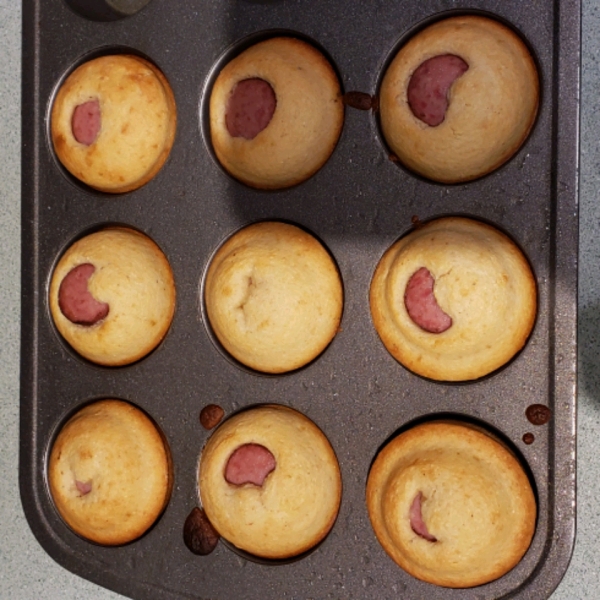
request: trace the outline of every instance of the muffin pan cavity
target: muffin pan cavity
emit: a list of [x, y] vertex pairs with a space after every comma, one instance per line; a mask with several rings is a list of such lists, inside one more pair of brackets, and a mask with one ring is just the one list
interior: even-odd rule
[[230, 549], [249, 560], [271, 566], [288, 564], [306, 558], [325, 541], [336, 520], [342, 495], [342, 482], [337, 457], [324, 432], [312, 421], [299, 412], [284, 405], [267, 404], [249, 407], [230, 416], [212, 433], [201, 453], [198, 471], [198, 485], [199, 501], [207, 517]]
[[343, 283], [334, 258], [325, 247], [313, 234], [294, 224], [277, 221], [260, 221], [246, 226], [229, 237], [217, 250], [211, 259], [201, 287], [203, 319], [216, 345], [239, 365], [258, 373], [274, 375], [292, 372], [307, 366], [322, 354], [338, 333], [342, 316], [344, 299]]
[[162, 515], [170, 499], [173, 483], [172, 461], [167, 440], [156, 424], [145, 412], [129, 402], [115, 399], [98, 399], [78, 407], [59, 427], [48, 453], [47, 472], [49, 491], [57, 511], [67, 526], [76, 534], [88, 541], [104, 546], [117, 546], [130, 543], [144, 535]]
[[48, 119], [50, 144], [58, 162], [76, 181], [92, 189], [110, 194], [119, 194], [135, 190], [149, 182], [160, 170], [169, 156], [174, 141], [177, 124], [177, 108], [172, 90], [162, 71], [152, 62], [137, 53], [121, 48], [116, 53], [105, 50], [88, 57], [69, 72], [59, 84], [52, 100]]
[[301, 183], [316, 173], [326, 163], [336, 147], [344, 123], [344, 108], [340, 79], [330, 58], [314, 41], [295, 32], [267, 31], [254, 34], [239, 41], [224, 54], [215, 66], [204, 95], [203, 119], [205, 135], [215, 158], [225, 171], [241, 182], [251, 187], [267, 190], [285, 189]]
[[517, 566], [529, 548], [535, 531], [537, 509], [535, 490], [528, 471], [510, 442], [503, 441], [497, 432], [489, 433], [483, 425], [465, 420], [431, 418], [418, 424], [411, 424], [389, 439], [378, 452], [370, 469], [366, 490], [368, 513], [376, 536], [390, 558], [412, 576], [435, 585], [452, 588], [468, 588], [481, 585], [499, 578]]
[[175, 310], [176, 294], [172, 270], [164, 253], [148, 236], [133, 228], [122, 226], [106, 226], [80, 237], [67, 248], [54, 267], [49, 283], [48, 302], [52, 321], [65, 342], [79, 355], [95, 364], [110, 367], [128, 365], [144, 358], [160, 344], [169, 330]]
[[151, 0], [65, 0], [66, 4], [77, 13], [88, 19], [96, 21], [113, 21], [135, 15], [147, 5]]
[[[464, 7], [450, 1], [390, 2], [285, 0], [279, 1], [207, 0], [152, 1], [127, 18], [101, 22], [74, 12], [64, 0], [23, 0], [23, 46], [21, 443], [20, 483], [24, 509], [36, 538], [56, 561], [77, 574], [130, 597], [148, 600], [198, 600], [308, 598], [472, 600], [507, 598], [548, 598], [566, 571], [575, 538], [575, 418], [576, 348], [579, 0], [545, 3], [481, 0]], [[525, 554], [510, 571], [479, 585], [459, 589], [424, 582], [399, 567], [382, 548], [371, 525], [365, 494], [371, 463], [382, 443], [398, 426], [447, 413], [483, 423], [516, 447], [536, 484], [536, 530]], [[520, 151], [492, 172], [464, 183], [439, 183], [401, 167], [383, 142], [376, 99], [393, 51], [416, 31], [464, 13], [482, 15], [509, 26], [532, 50], [541, 85], [537, 119]], [[535, 322], [504, 363], [488, 372], [433, 379], [401, 365], [381, 340], [371, 315], [370, 291], [378, 263], [396, 241], [448, 215], [490, 224], [516, 242], [531, 271], [525, 289], [535, 288]], [[278, 558], [218, 543], [203, 519], [198, 490], [199, 457], [219, 429], [215, 422], [258, 405], [282, 405], [317, 423], [337, 457], [343, 488], [337, 517], [323, 543]], [[324, 164], [301, 181], [255, 187], [222, 166], [211, 138], [210, 103], [219, 75], [249, 50], [280, 39], [291, 40], [293, 48], [317, 48], [338, 84], [344, 122]], [[158, 423], [169, 443], [176, 480], [167, 509], [148, 533], [127, 544], [103, 548], [70, 532], [58, 514], [48, 490], [46, 456], [57, 425], [86, 398], [131, 398]], [[66, 77], [89, 58], [130, 54], [150, 59], [166, 77], [176, 102], [176, 135], [167, 159], [156, 176], [140, 187], [117, 193], [98, 191], [67, 173], [55, 157], [50, 129], [52, 107]], [[176, 290], [176, 307], [164, 338], [153, 351], [118, 367], [100, 366], [70, 348], [53, 322], [50, 300], [51, 275], [71, 245], [106, 223], [133, 226], [153, 241], [167, 258]], [[220, 340], [208, 306], [226, 307], [227, 292], [209, 299], [209, 273], [221, 250], [251, 227], [274, 223], [296, 227], [316, 243], [334, 275], [336, 292], [312, 291], [301, 301], [308, 306], [335, 295], [335, 312], [322, 323], [314, 316], [296, 331], [290, 326], [301, 303], [284, 294], [272, 304], [259, 295], [261, 331], [277, 312], [285, 333], [268, 336], [274, 363], [284, 355], [288, 335], [298, 341], [316, 324], [325, 337], [309, 354], [274, 370], [236, 354]], [[269, 252], [266, 271], [278, 283], [299, 271], [297, 260], [308, 262], [309, 285], [323, 273], [312, 252], [297, 248], [279, 264]], [[243, 314], [256, 282], [241, 257], [252, 245], [248, 240], [231, 255], [232, 273], [246, 281], [233, 307]], [[270, 121], [258, 119], [255, 141], [275, 123], [278, 98]], [[457, 324], [459, 317], [434, 294], [439, 308]], [[291, 97], [306, 109], [305, 93], [292, 85]], [[269, 90], [261, 82], [255, 90], [273, 106]], [[291, 495], [298, 500], [309, 483], [299, 482]], [[257, 70], [241, 77], [266, 81], [267, 75]], [[261, 353], [259, 341], [249, 341], [250, 355]], [[139, 340], [148, 327], [144, 325], [127, 339]], [[284, 152], [273, 151], [271, 164], [284, 159]], [[121, 267], [125, 256], [111, 244]], [[403, 293], [391, 302], [403, 306]]]

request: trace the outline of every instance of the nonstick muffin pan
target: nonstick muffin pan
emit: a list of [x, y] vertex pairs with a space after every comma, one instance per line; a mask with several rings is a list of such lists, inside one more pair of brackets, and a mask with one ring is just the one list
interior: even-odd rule
[[[574, 543], [575, 525], [577, 216], [580, 7], [578, 0], [537, 3], [477, 1], [367, 2], [333, 0], [316, 4], [307, 0], [168, 2], [25, 0], [23, 10], [22, 320], [20, 489], [25, 512], [38, 541], [57, 562], [83, 577], [133, 598], [462, 598], [547, 598], [565, 573]], [[219, 67], [251, 43], [281, 32], [307, 40], [325, 52], [339, 75], [343, 90], [376, 95], [383, 69], [400, 43], [421, 26], [448, 14], [483, 13], [512, 26], [530, 46], [541, 76], [541, 100], [538, 118], [526, 142], [509, 162], [486, 177], [462, 185], [441, 185], [419, 178], [395, 163], [381, 138], [376, 112], [347, 107], [342, 135], [330, 159], [312, 178], [290, 189], [268, 192], [250, 189], [228, 176], [213, 156], [208, 133], [207, 98]], [[468, 419], [496, 433], [521, 455], [537, 492], [538, 520], [532, 544], [521, 562], [502, 578], [477, 588], [453, 590], [426, 584], [404, 573], [384, 552], [371, 529], [365, 503], [365, 486], [370, 464], [386, 439], [408, 424], [435, 416]], [[462, 215], [484, 220], [506, 232], [522, 248], [536, 275], [539, 309], [533, 333], [522, 351], [505, 367], [480, 380], [457, 384], [433, 382], [412, 374], [392, 358], [376, 335], [370, 316], [368, 294], [373, 271], [386, 249], [417, 222], [443, 215]], [[341, 509], [331, 533], [315, 551], [287, 564], [265, 564], [244, 558], [221, 542], [209, 556], [192, 555], [183, 542], [184, 519], [199, 502], [196, 483], [198, 459], [209, 434], [199, 423], [199, 411], [210, 402], [221, 406], [227, 415], [256, 403], [282, 403], [303, 412], [324, 431], [338, 456], [343, 484]], [[317, 236], [336, 260], [344, 285], [344, 307], [340, 330], [326, 350], [306, 367], [284, 375], [265, 376], [239, 366], [217, 346], [205, 318], [200, 294], [207, 265], [219, 245], [239, 228], [264, 219], [295, 223]], [[174, 487], [167, 510], [143, 537], [123, 547], [102, 547], [79, 538], [62, 522], [51, 500], [46, 479], [47, 456], [57, 430], [81, 405], [100, 398], [119, 398], [139, 406], [155, 420], [167, 439], [173, 459]], [[91, 190], [68, 175], [53, 154], [48, 119], [55, 91], [69, 72], [86, 59], [109, 53], [135, 53], [157, 64], [172, 86], [177, 105], [178, 126], [171, 154], [158, 174], [139, 190], [111, 196]], [[113, 368], [96, 366], [79, 357], [55, 331], [48, 305], [48, 283], [58, 258], [74, 240], [104, 225], [134, 226], [154, 240], [170, 260], [178, 293], [173, 324], [159, 348], [133, 365]]]

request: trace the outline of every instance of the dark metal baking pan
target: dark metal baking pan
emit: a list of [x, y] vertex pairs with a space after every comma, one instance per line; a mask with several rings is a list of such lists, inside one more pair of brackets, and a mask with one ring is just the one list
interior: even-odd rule
[[[448, 598], [548, 598], [568, 567], [575, 534], [576, 307], [578, 234], [578, 143], [580, 11], [579, 0], [549, 2], [424, 0], [420, 2], [272, 0], [151, 1], [135, 15], [95, 21], [74, 11], [64, 0], [25, 0], [23, 30], [22, 321], [20, 487], [25, 512], [37, 540], [56, 561], [79, 575], [134, 598]], [[445, 186], [421, 180], [392, 163], [380, 141], [375, 116], [348, 108], [341, 140], [327, 164], [307, 182], [282, 192], [262, 192], [249, 189], [227, 176], [213, 159], [202, 129], [203, 94], [215, 66], [226, 51], [247, 36], [274, 29], [292, 30], [322, 46], [332, 59], [346, 89], [375, 93], [381, 68], [398, 41], [416, 25], [449, 10], [484, 11], [510, 23], [530, 43], [540, 67], [542, 87], [541, 111], [529, 139], [511, 161], [489, 176], [464, 185]], [[379, 446], [399, 427], [428, 415], [449, 413], [477, 420], [501, 432], [522, 454], [536, 482], [540, 515], [531, 547], [517, 568], [490, 584], [467, 590], [444, 589], [415, 580], [395, 565], [378, 544], [369, 523], [364, 496], [368, 468]], [[525, 350], [505, 368], [483, 380], [461, 385], [435, 383], [414, 376], [391, 358], [372, 329], [367, 289], [379, 258], [394, 240], [410, 229], [413, 215], [423, 220], [442, 214], [464, 214], [490, 221], [509, 233], [524, 250], [537, 276], [540, 314]], [[267, 566], [243, 559], [221, 543], [207, 558], [191, 554], [182, 542], [185, 517], [197, 503], [196, 472], [198, 457], [208, 434], [198, 423], [199, 410], [209, 402], [220, 404], [227, 413], [259, 402], [280, 402], [297, 408], [315, 421], [328, 436], [340, 460], [344, 487], [341, 511], [329, 538], [305, 558], [285, 565]], [[283, 376], [265, 378], [237, 367], [215, 347], [202, 320], [198, 291], [209, 257], [226, 237], [245, 224], [271, 218], [294, 222], [314, 232], [334, 255], [344, 280], [345, 302], [342, 329], [322, 356], [302, 370]], [[55, 430], [78, 405], [101, 396], [134, 401], [157, 421], [169, 441], [176, 472], [172, 500], [156, 525], [143, 538], [120, 548], [99, 547], [76, 536], [62, 523], [49, 497], [45, 474], [46, 455]], [[67, 178], [54, 160], [47, 134], [47, 113], [56, 85], [72, 67], [90, 54], [125, 47], [147, 56], [161, 68], [173, 87], [178, 107], [178, 129], [172, 153], [160, 173], [142, 189], [115, 197], [91, 191]], [[166, 253], [174, 270], [178, 296], [174, 324], [159, 349], [130, 367], [106, 369], [82, 361], [59, 339], [48, 314], [47, 287], [52, 267], [61, 251], [82, 232], [104, 223], [125, 223], [148, 233]], [[525, 409], [536, 402], [552, 408], [551, 423], [535, 427], [526, 418]], [[534, 443], [524, 444], [523, 434], [534, 433]]]

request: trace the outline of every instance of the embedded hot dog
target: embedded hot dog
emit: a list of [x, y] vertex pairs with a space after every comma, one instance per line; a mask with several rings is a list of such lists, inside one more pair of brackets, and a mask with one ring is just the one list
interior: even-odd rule
[[251, 483], [258, 486], [262, 486], [266, 478], [276, 467], [276, 462], [274, 456], [268, 449], [261, 445], [252, 443], [248, 443], [238, 447], [232, 454], [227, 463], [225, 470], [225, 477], [226, 481], [234, 485], [242, 485], [246, 483]]
[[79, 491], [82, 496], [86, 495], [92, 491], [92, 482], [90, 481], [85, 482], [81, 482], [77, 479], [75, 482], [77, 490]]
[[414, 72], [409, 82], [407, 93], [409, 106], [414, 115], [429, 126], [435, 127], [444, 121], [449, 102], [448, 93], [454, 81], [470, 68], [463, 59], [455, 55], [445, 54], [433, 57], [423, 62]]
[[430, 533], [422, 517], [422, 504], [423, 496], [422, 492], [418, 492], [411, 505], [409, 513], [410, 523], [412, 530], [418, 535], [431, 542], [436, 542], [437, 538]]
[[76, 106], [73, 112], [71, 124], [73, 135], [78, 142], [88, 146], [94, 143], [99, 133], [101, 125], [101, 114], [99, 100], [95, 99]]
[[61, 282], [58, 295], [59, 307], [65, 317], [75, 324], [91, 326], [104, 319], [108, 314], [110, 306], [106, 303], [97, 301], [88, 290], [88, 281], [96, 269], [93, 264], [83, 263], [73, 268]]
[[443, 311], [439, 306], [433, 293], [434, 284], [434, 280], [428, 269], [422, 267], [413, 274], [409, 280], [405, 291], [404, 300], [407, 311], [412, 321], [422, 329], [431, 333], [442, 333], [451, 327], [452, 323], [452, 318]]
[[274, 92], [270, 84], [261, 78], [250, 78], [238, 82], [235, 86], [228, 101], [225, 117], [227, 129], [232, 137], [241, 137], [250, 140], [256, 137], [261, 131], [265, 129], [271, 120], [276, 108], [277, 100]]

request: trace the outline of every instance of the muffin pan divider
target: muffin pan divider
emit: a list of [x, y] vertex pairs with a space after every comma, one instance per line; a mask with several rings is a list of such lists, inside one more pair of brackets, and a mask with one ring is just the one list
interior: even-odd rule
[[[78, 575], [136, 599], [298, 598], [420, 598], [469, 600], [549, 597], [567, 569], [575, 537], [576, 369], [580, 0], [558, 0], [541, 4], [511, 0], [368, 2], [332, 0], [317, 7], [309, 0], [232, 0], [203, 2], [151, 0], [136, 15], [111, 21], [93, 21], [73, 11], [64, 0], [23, 0], [22, 311], [20, 485], [25, 514], [38, 541], [57, 562]], [[230, 178], [213, 157], [206, 128], [206, 96], [220, 60], [251, 36], [278, 30], [294, 32], [322, 47], [334, 63], [344, 90], [376, 94], [382, 70], [402, 38], [425, 21], [458, 12], [482, 12], [512, 25], [530, 45], [540, 70], [542, 95], [538, 118], [526, 143], [509, 162], [492, 174], [467, 184], [447, 186], [420, 179], [390, 160], [374, 114], [347, 107], [342, 135], [329, 161], [312, 178], [293, 188], [272, 193], [250, 189]], [[384, 553], [370, 526], [364, 497], [369, 465], [387, 438], [410, 422], [437, 415], [464, 416], [499, 432], [515, 447], [532, 473], [538, 500], [538, 522], [532, 545], [519, 565], [503, 577], [484, 586], [461, 590], [432, 586], [408, 576]], [[442, 215], [463, 215], [485, 220], [511, 235], [529, 259], [538, 284], [538, 317], [527, 345], [508, 365], [481, 380], [459, 384], [436, 383], [411, 374], [388, 354], [373, 328], [369, 310], [369, 285], [379, 258], [396, 239], [411, 229], [413, 215], [422, 221]], [[341, 510], [330, 534], [314, 552], [291, 564], [268, 566], [243, 559], [223, 544], [207, 557], [194, 556], [183, 544], [183, 523], [198, 500], [196, 481], [198, 459], [208, 435], [197, 420], [201, 408], [210, 402], [223, 406], [226, 416], [251, 404], [284, 403], [304, 413], [324, 431], [339, 458], [343, 485]], [[262, 219], [279, 219], [300, 225], [316, 235], [334, 256], [341, 273], [345, 294], [341, 330], [323, 354], [303, 369], [282, 376], [263, 376], [239, 367], [216, 347], [204, 321], [200, 293], [208, 262], [220, 244], [239, 228]], [[58, 518], [46, 482], [46, 458], [56, 431], [77, 408], [90, 400], [111, 397], [129, 400], [147, 412], [164, 432], [172, 453], [175, 476], [172, 497], [163, 515], [142, 538], [122, 547], [100, 547], [78, 537]], [[158, 175], [139, 190], [114, 196], [92, 191], [69, 176], [54, 158], [47, 119], [55, 91], [69, 71], [88, 57], [125, 49], [153, 60], [171, 83], [178, 107], [178, 127], [172, 152]], [[121, 224], [140, 229], [158, 244], [172, 264], [177, 292], [175, 316], [170, 330], [155, 352], [131, 366], [110, 368], [89, 364], [70, 349], [55, 330], [46, 300], [50, 276], [61, 253], [78, 237], [105, 224]], [[535, 426], [526, 419], [525, 410], [535, 402], [549, 406], [553, 417], [547, 425]], [[525, 432], [535, 435], [531, 445], [522, 441]]]

